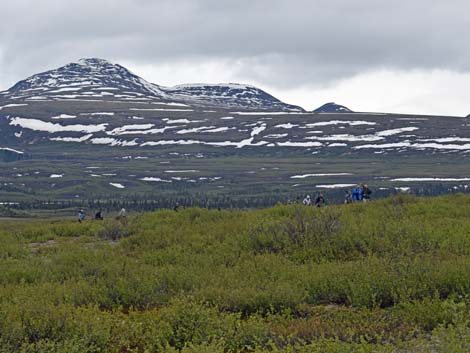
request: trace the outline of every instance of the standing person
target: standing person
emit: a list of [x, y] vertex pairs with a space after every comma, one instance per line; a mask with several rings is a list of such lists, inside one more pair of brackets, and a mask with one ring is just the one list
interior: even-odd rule
[[102, 210], [100, 209], [95, 215], [95, 220], [102, 220], [104, 219], [102, 214]]
[[357, 185], [352, 191], [352, 201], [355, 202], [362, 201], [363, 199], [363, 190], [361, 186], [359, 185]]
[[80, 209], [78, 213], [78, 222], [81, 223], [85, 220], [86, 215], [83, 209]]
[[315, 200], [315, 206], [318, 207], [323, 207], [325, 204], [325, 199], [322, 193], [320, 193]]
[[352, 196], [352, 200], [353, 202], [357, 202], [358, 200], [358, 188], [356, 185], [352, 190], [351, 194]]
[[307, 195], [303, 200], [303, 202], [302, 202], [304, 206], [310, 206], [311, 204], [311, 200], [310, 195]]
[[363, 193], [362, 191], [363, 197], [363, 201], [366, 202], [370, 201], [372, 191], [369, 188], [367, 184], [366, 184], [362, 186]]
[[115, 218], [118, 220], [122, 223], [125, 224], [127, 223], [127, 212], [125, 208], [122, 208], [119, 212], [117, 217]]
[[351, 191], [347, 190], [346, 193], [345, 197], [344, 204], [348, 204], [352, 203], [352, 195]]

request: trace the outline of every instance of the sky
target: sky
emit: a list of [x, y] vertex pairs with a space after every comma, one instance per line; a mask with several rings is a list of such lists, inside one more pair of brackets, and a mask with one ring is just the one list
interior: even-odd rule
[[20, 79], [88, 57], [97, 57], [121, 64], [150, 82], [167, 86], [186, 83], [212, 83], [235, 82], [255, 85], [287, 103], [299, 105], [308, 111], [328, 102], [336, 102], [357, 111], [467, 116], [470, 112], [470, 47], [466, 36], [470, 34], [470, 2], [465, 0], [167, 0], [16, 0], [2, 3], [0, 27], [0, 90], [6, 90]]

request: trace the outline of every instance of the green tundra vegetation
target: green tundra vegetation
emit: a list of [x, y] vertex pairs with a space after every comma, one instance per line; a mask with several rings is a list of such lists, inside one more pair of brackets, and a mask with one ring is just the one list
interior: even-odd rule
[[3, 221], [0, 226], [0, 352], [185, 352], [470, 352], [470, 196], [457, 194], [438, 198], [420, 198], [402, 195], [373, 202], [320, 208], [293, 205], [246, 211], [191, 208], [177, 212], [168, 210], [132, 215], [124, 225], [109, 215], [105, 221]]

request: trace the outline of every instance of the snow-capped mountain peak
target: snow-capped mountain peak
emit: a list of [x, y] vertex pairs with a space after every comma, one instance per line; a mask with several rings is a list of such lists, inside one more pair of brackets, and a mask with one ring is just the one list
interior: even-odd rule
[[11, 97], [20, 98], [36, 99], [47, 98], [81, 98], [85, 97], [94, 98], [101, 98], [105, 96], [114, 95], [116, 91], [123, 95], [131, 97], [142, 96], [147, 95], [162, 98], [166, 95], [160, 90], [158, 86], [149, 83], [118, 64], [114, 64], [106, 60], [94, 58], [82, 59], [75, 63], [71, 63], [59, 68], [34, 75], [26, 79], [19, 82], [7, 91]]
[[177, 99], [186, 100], [195, 103], [203, 103], [214, 106], [224, 106], [257, 109], [285, 110], [292, 111], [304, 111], [299, 107], [286, 104], [264, 91], [254, 86], [245, 84], [230, 83], [210, 84], [199, 83], [197, 84], [185, 84], [167, 88], [164, 90], [169, 94], [174, 95]]
[[232, 108], [291, 111], [303, 111], [302, 108], [284, 103], [262, 90], [250, 85], [232, 83], [226, 84], [188, 84], [166, 87], [153, 84], [134, 74], [126, 68], [122, 66], [103, 59], [95, 58], [84, 58], [59, 68], [34, 75], [17, 83], [7, 91], [1, 92], [2, 96], [11, 99], [38, 100], [65, 100], [76, 99], [142, 101], [160, 101], [182, 103], [198, 106], [207, 106], [221, 108]]

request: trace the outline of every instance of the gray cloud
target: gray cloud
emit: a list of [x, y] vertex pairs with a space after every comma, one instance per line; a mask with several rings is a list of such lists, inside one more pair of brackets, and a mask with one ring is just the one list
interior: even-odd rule
[[432, 2], [424, 0], [406, 1], [364, 0], [360, 1], [340, 0], [172, 0], [77, 0], [73, 1], [53, 0], [18, 0], [2, 4], [2, 20], [0, 24], [0, 88], [34, 73], [52, 68], [80, 58], [93, 56], [142, 65], [176, 65], [182, 61], [203, 62], [207, 60], [219, 60], [233, 66], [234, 71], [247, 82], [254, 81], [273, 87], [290, 88], [300, 85], [321, 86], [368, 71], [384, 69], [445, 69], [465, 72], [470, 71], [470, 48], [465, 42], [470, 22], [470, 3], [462, 0]]

